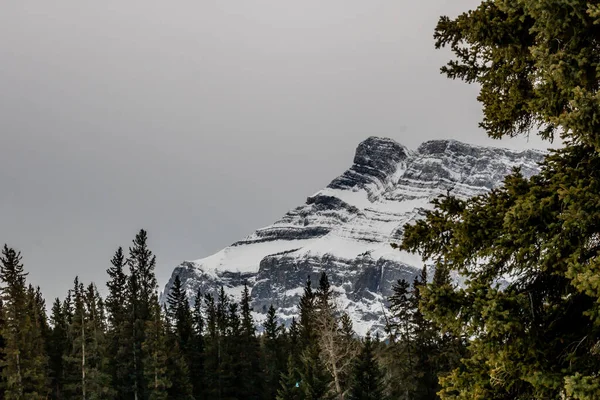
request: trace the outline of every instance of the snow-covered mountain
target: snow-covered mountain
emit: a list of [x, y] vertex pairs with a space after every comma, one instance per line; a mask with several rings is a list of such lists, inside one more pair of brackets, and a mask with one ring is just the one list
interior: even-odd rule
[[286, 322], [297, 315], [297, 305], [308, 275], [316, 286], [321, 271], [326, 271], [337, 294], [338, 305], [349, 313], [359, 334], [384, 327], [383, 306], [395, 283], [400, 277], [411, 281], [423, 265], [418, 256], [392, 249], [390, 243], [399, 242], [405, 224], [419, 219], [431, 200], [451, 189], [454, 195], [465, 198], [484, 193], [500, 183], [513, 168], [519, 167], [526, 177], [536, 173], [544, 153], [530, 150], [519, 152], [503, 149], [474, 146], [451, 140], [426, 141], [416, 150], [412, 151], [390, 139], [371, 137], [358, 145], [353, 165], [324, 189], [309, 197], [305, 204], [290, 211], [278, 221], [206, 258], [184, 262], [175, 268], [165, 290], [167, 294], [177, 274], [192, 299], [200, 289], [203, 293], [213, 292], [224, 286], [227, 292], [238, 298], [246, 281], [251, 289], [255, 318], [260, 322], [271, 303], [277, 308], [279, 317]]

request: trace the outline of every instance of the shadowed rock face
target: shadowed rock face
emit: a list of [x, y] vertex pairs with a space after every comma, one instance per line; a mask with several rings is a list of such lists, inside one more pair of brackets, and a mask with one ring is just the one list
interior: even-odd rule
[[517, 166], [526, 177], [536, 173], [544, 153], [533, 151], [517, 152], [501, 149], [474, 146], [450, 140], [440, 140], [423, 143], [416, 151], [411, 151], [390, 139], [371, 137], [358, 145], [353, 165], [325, 188], [307, 199], [305, 204], [290, 211], [274, 224], [259, 230], [210, 257], [195, 261], [185, 262], [176, 267], [164, 291], [168, 294], [175, 277], [179, 275], [192, 302], [197, 293], [215, 293], [221, 286], [238, 299], [245, 282], [251, 289], [255, 319], [260, 323], [271, 303], [277, 308], [279, 318], [286, 323], [297, 315], [297, 305], [308, 276], [316, 287], [321, 272], [327, 272], [337, 297], [338, 305], [352, 317], [357, 333], [364, 334], [370, 330], [382, 330], [384, 324], [383, 309], [395, 283], [400, 279], [412, 281], [423, 265], [419, 257], [393, 250], [389, 244], [400, 241], [404, 225], [418, 220], [434, 198], [451, 190], [454, 195], [463, 198], [485, 193], [502, 182], [503, 178]]
[[393, 140], [383, 138], [371, 137], [360, 143], [356, 151], [353, 165], [339, 177], [334, 179], [328, 186], [328, 188], [346, 190], [356, 188], [365, 189], [372, 185], [377, 186], [384, 182], [395, 173], [399, 162], [408, 158], [408, 150]]

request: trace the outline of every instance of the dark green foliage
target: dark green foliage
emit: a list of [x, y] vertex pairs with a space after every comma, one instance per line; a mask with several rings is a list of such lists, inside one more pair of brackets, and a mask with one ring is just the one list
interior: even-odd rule
[[321, 350], [316, 342], [307, 346], [302, 353], [301, 358], [301, 366], [299, 367], [300, 383], [300, 388], [303, 394], [303, 399], [310, 400], [320, 400], [333, 398], [330, 393], [329, 387], [331, 382], [331, 377], [327, 371], [321, 357]]
[[128, 289], [129, 317], [132, 325], [131, 330], [131, 344], [133, 355], [133, 365], [130, 374], [132, 378], [132, 388], [135, 398], [142, 399], [147, 397], [146, 393], [151, 384], [144, 379], [148, 376], [144, 371], [148, 369], [143, 366], [144, 359], [149, 359], [147, 354], [143, 354], [142, 345], [146, 338], [146, 329], [149, 323], [155, 323], [155, 317], [152, 310], [153, 306], [153, 300], [157, 287], [156, 277], [154, 271], [156, 263], [156, 259], [147, 245], [147, 232], [141, 229], [133, 241], [133, 246], [129, 248], [129, 255], [128, 262], [130, 270]]
[[202, 300], [203, 298], [199, 290], [196, 296], [192, 313], [193, 328], [191, 341], [189, 347], [189, 369], [194, 399], [199, 400], [204, 399], [205, 373], [205, 341], [204, 337], [205, 331], [205, 324], [202, 309]]
[[116, 393], [117, 399], [125, 399], [133, 396], [134, 386], [134, 381], [132, 377], [134, 369], [133, 358], [133, 335], [132, 306], [129, 279], [125, 271], [126, 261], [122, 248], [120, 246], [115, 253], [111, 261], [112, 266], [106, 271], [110, 279], [107, 283], [108, 293], [106, 300], [106, 308], [108, 324], [106, 336], [108, 353], [112, 355], [108, 361], [108, 366]]
[[297, 365], [292, 355], [288, 356], [287, 369], [282, 373], [280, 381], [280, 387], [277, 393], [276, 400], [299, 400], [304, 399], [304, 394], [300, 386], [301, 380]]
[[47, 359], [43, 340], [40, 311], [40, 305], [35, 298], [35, 292], [28, 291], [26, 285], [26, 274], [21, 263], [21, 255], [5, 244], [0, 257], [0, 273], [3, 320], [2, 330], [1, 334], [5, 341], [3, 352], [4, 356], [4, 362], [2, 373], [5, 384], [4, 393], [5, 399], [43, 399], [50, 392], [47, 371]]
[[69, 345], [63, 356], [64, 378], [64, 386], [63, 390], [65, 398], [108, 399], [112, 398], [114, 394], [108, 370], [108, 356], [104, 332], [105, 332], [103, 303], [94, 285], [90, 284], [86, 290], [84, 286], [76, 277], [74, 284], [72, 300], [73, 304], [72, 312], [68, 318], [67, 335]]
[[240, 305], [241, 311], [241, 327], [239, 348], [237, 351], [238, 356], [239, 372], [238, 376], [241, 387], [241, 391], [240, 395], [249, 400], [256, 400], [261, 399], [264, 377], [261, 373], [261, 365], [260, 361], [261, 355], [260, 341], [256, 336], [256, 328], [251, 313], [251, 297], [246, 283], [245, 282]]
[[355, 360], [352, 372], [352, 384], [349, 391], [348, 400], [386, 400], [384, 377], [383, 373], [376, 359], [374, 347], [370, 335], [367, 335], [361, 351]]
[[167, 328], [167, 344], [168, 352], [167, 365], [168, 375], [172, 384], [168, 391], [169, 398], [188, 399], [193, 395], [193, 388], [190, 379], [190, 368], [194, 335], [194, 323], [188, 299], [180, 281], [179, 276], [176, 276], [172, 290], [167, 297], [167, 303], [168, 307], [166, 312]]
[[299, 340], [300, 348], [303, 349], [311, 344], [315, 339], [315, 303], [316, 301], [315, 294], [312, 290], [312, 284], [309, 276], [305, 285], [304, 291], [299, 303]]
[[264, 379], [264, 398], [274, 400], [280, 387], [280, 377], [282, 373], [286, 371], [286, 357], [285, 338], [283, 337], [285, 333], [284, 328], [278, 324], [276, 314], [275, 308], [271, 305], [268, 310], [267, 317], [263, 325], [262, 347]]
[[[149, 312], [153, 319], [146, 321], [145, 332], [145, 339], [141, 347], [143, 358], [142, 360], [144, 368], [144, 380], [147, 384], [146, 392], [149, 400], [165, 400], [169, 398], [169, 394], [168, 390], [173, 386], [173, 382], [169, 379], [171, 376], [169, 369], [170, 365], [169, 360], [169, 354], [179, 349], [169, 348], [167, 339], [168, 331], [161, 308], [155, 295], [150, 300], [150, 305]], [[182, 371], [173, 371], [175, 375]]]
[[187, 351], [193, 334], [193, 324], [192, 315], [188, 299], [181, 283], [180, 277], [176, 275], [172, 289], [167, 296], [168, 316], [172, 324], [173, 331], [178, 343], [178, 347], [183, 351]]

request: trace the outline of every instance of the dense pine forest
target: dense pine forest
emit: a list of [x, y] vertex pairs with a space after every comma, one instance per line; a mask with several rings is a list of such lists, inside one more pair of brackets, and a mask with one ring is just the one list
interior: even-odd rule
[[[600, 4], [596, 1], [570, 0], [488, 0], [456, 18], [441, 17], [434, 32], [437, 48], [448, 47], [454, 56], [441, 71], [450, 78], [476, 84], [483, 109], [481, 128], [494, 138], [536, 134], [549, 141], [560, 139], [563, 145], [546, 156], [539, 174], [527, 179], [517, 170], [508, 176], [501, 187], [465, 201], [448, 194], [435, 200], [434, 208], [413, 225], [405, 227], [401, 249], [422, 254], [429, 267], [413, 282], [397, 282], [386, 313], [388, 323], [382, 336], [357, 338], [347, 315], [337, 306], [325, 273], [315, 282], [307, 281], [299, 306], [299, 318], [284, 328], [277, 320], [273, 308], [260, 328], [252, 319], [250, 294], [246, 289], [239, 304], [224, 293], [198, 293], [189, 299], [178, 281], [164, 304], [159, 304], [154, 259], [143, 230], [136, 236], [128, 252], [118, 248], [108, 267], [108, 295], [103, 299], [95, 286], [75, 279], [71, 290], [47, 308], [41, 290], [28, 285], [20, 253], [6, 246], [2, 250], [0, 333], [2, 398], [11, 399], [406, 399], [506, 400], [513, 399], [600, 399]], [[451, 277], [460, 275], [465, 283], [459, 287]]]
[[[253, 322], [250, 293], [246, 287], [238, 304], [222, 288], [218, 294], [198, 293], [192, 299], [188, 298], [178, 278], [164, 305], [159, 303], [155, 273], [155, 257], [147, 245], [147, 233], [141, 230], [126, 253], [121, 247], [115, 252], [108, 269], [107, 295], [104, 300], [93, 283], [85, 284], [76, 278], [65, 298], [54, 300], [47, 317], [45, 301], [40, 289], [27, 284], [21, 254], [5, 245], [2, 251], [0, 270], [2, 293], [1, 348], [3, 356], [1, 383], [5, 399], [387, 399], [436, 399], [437, 374], [457, 362], [464, 346], [458, 338], [448, 335], [440, 335], [433, 324], [426, 323], [418, 308], [421, 290], [427, 282], [426, 271], [411, 284], [399, 281], [390, 302], [386, 341], [379, 337], [357, 338], [349, 316], [338, 309], [326, 274], [322, 273], [315, 288], [308, 276], [299, 305], [299, 317], [286, 327], [278, 321], [273, 307], [269, 308], [268, 316], [260, 328]], [[447, 276], [435, 275], [434, 284], [451, 284]]]

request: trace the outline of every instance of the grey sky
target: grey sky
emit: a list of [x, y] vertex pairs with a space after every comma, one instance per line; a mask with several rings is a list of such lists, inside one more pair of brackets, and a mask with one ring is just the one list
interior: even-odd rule
[[476, 127], [481, 115], [475, 88], [443, 77], [437, 72], [449, 54], [433, 49], [432, 31], [440, 14], [454, 15], [479, 3], [475, 0], [431, 0], [424, 2], [400, 0], [362, 0], [100, 1], [3, 1], [0, 18], [0, 240], [22, 251], [31, 282], [41, 285], [47, 297], [63, 296], [75, 275], [103, 284], [110, 257], [118, 245], [128, 246], [139, 228], [147, 229], [159, 262], [158, 275], [162, 285], [178, 261], [206, 256], [277, 219], [350, 166], [356, 144], [370, 135], [387, 136], [413, 148], [426, 139], [447, 138], [513, 148], [546, 147], [538, 140], [491, 141]]

